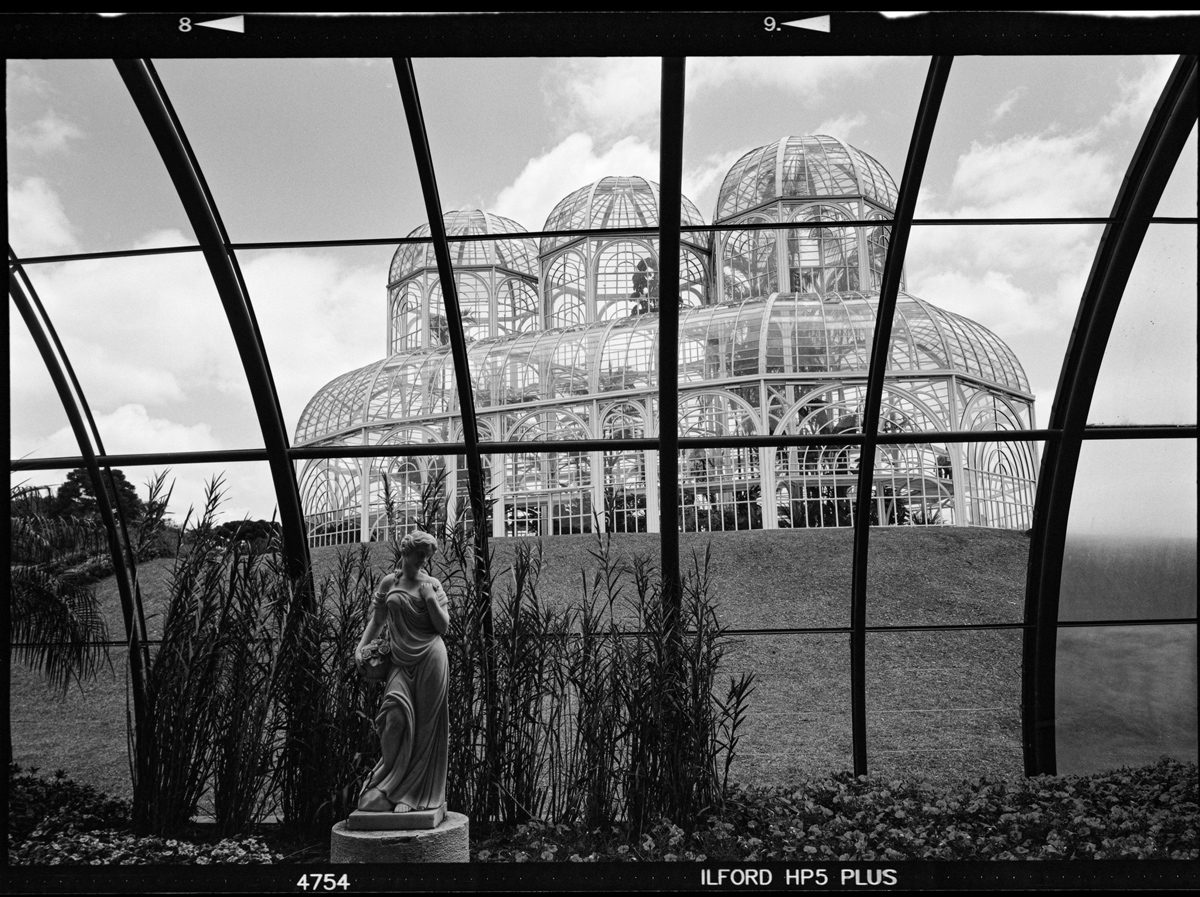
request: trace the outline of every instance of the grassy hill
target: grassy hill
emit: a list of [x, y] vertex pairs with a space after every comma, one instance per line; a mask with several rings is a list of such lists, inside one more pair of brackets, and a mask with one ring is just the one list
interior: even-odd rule
[[[869, 633], [867, 647], [868, 746], [871, 772], [913, 772], [934, 780], [978, 774], [1020, 775], [1019, 686], [1020, 635], [1019, 631]], [[747, 783], [779, 783], [850, 766], [849, 644], [847, 634], [781, 634], [742, 632], [730, 635], [725, 664], [730, 675], [752, 669], [758, 678], [734, 776]], [[872, 529], [868, 589], [868, 626], [1020, 622], [1028, 541], [1022, 534], [982, 529]], [[710, 576], [722, 623], [734, 630], [849, 626], [852, 532], [835, 530], [782, 530], [682, 535], [684, 566], [711, 547]], [[120, 650], [113, 652], [114, 671], [59, 700], [21, 666], [12, 665], [10, 712], [16, 761], [49, 769], [64, 767], [77, 779], [127, 794], [125, 663]], [[546, 538], [538, 594], [545, 603], [568, 603], [582, 595], [582, 570], [594, 569], [595, 536]], [[160, 560], [145, 565], [140, 572], [151, 636], [158, 632], [157, 612], [166, 593], [171, 562]], [[655, 534], [617, 534], [611, 540], [614, 556], [658, 559], [659, 541]], [[109, 580], [97, 586], [114, 638], [123, 633], [115, 585]], [[495, 540], [497, 588], [502, 593], [517, 540]], [[318, 577], [336, 561], [337, 548], [314, 550], [314, 564]], [[382, 566], [390, 555], [385, 546], [372, 546], [372, 560]]]

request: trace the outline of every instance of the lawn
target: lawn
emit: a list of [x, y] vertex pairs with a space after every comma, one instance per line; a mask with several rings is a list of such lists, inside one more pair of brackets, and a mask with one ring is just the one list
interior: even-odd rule
[[[725, 663], [729, 675], [752, 669], [758, 678], [733, 777], [747, 786], [783, 784], [850, 768], [849, 637], [845, 634], [771, 634], [763, 629], [848, 626], [852, 532], [835, 530], [778, 530], [747, 533], [684, 534], [683, 558], [711, 547], [710, 575], [721, 622], [732, 630]], [[1021, 774], [1019, 707], [1021, 634], [1016, 630], [868, 633], [867, 647], [868, 752], [871, 773], [909, 773], [934, 783], [978, 775], [1015, 777]], [[872, 529], [868, 590], [868, 626], [1021, 622], [1028, 540], [1021, 534], [987, 529]], [[113, 651], [113, 671], [59, 699], [20, 665], [11, 666], [10, 709], [15, 761], [49, 770], [63, 768], [78, 780], [123, 797], [129, 793], [125, 732], [126, 697], [124, 656]], [[569, 536], [545, 539], [538, 597], [547, 603], [567, 603], [582, 594], [582, 569], [594, 567], [595, 536]], [[146, 564], [140, 573], [151, 637], [156, 633], [171, 562], [159, 560]], [[639, 554], [657, 559], [658, 537], [650, 533], [613, 536], [613, 551], [626, 558]], [[115, 587], [109, 580], [97, 586], [114, 638], [124, 632]], [[502, 591], [517, 539], [495, 541], [498, 590]], [[318, 576], [331, 565], [338, 551], [329, 547], [313, 552]], [[374, 546], [373, 560], [381, 565], [390, 555], [384, 546]], [[1093, 747], [1092, 768], [1103, 768], [1104, 756]]]

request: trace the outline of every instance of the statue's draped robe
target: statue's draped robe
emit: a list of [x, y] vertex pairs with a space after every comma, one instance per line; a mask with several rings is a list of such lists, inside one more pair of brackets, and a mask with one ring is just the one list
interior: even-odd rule
[[[443, 639], [433, 627], [423, 597], [394, 588], [385, 597], [375, 596], [376, 608], [381, 603], [386, 607], [386, 626], [392, 649], [392, 668], [375, 725], [380, 737], [383, 754], [364, 785], [363, 793], [372, 788], [379, 788], [393, 804], [403, 803], [414, 809], [430, 809], [445, 804], [448, 754], [448, 661]], [[389, 712], [399, 713], [398, 726], [385, 737]]]

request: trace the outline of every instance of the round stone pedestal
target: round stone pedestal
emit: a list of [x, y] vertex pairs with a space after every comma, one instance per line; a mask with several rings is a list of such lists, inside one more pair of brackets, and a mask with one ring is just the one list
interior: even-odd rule
[[469, 862], [469, 819], [463, 814], [447, 812], [444, 820], [437, 828], [422, 830], [387, 830], [369, 831], [348, 829], [345, 821], [338, 822], [332, 829], [330, 859], [331, 863], [370, 863]]

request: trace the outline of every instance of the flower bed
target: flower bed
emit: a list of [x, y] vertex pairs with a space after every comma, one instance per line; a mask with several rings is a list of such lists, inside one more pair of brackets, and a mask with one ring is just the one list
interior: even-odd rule
[[912, 780], [884, 780], [843, 774], [801, 787], [733, 788], [723, 815], [710, 815], [690, 833], [665, 819], [632, 844], [620, 829], [586, 831], [537, 823], [484, 833], [472, 847], [472, 859], [486, 861], [871, 861], [983, 859], [1199, 859], [1196, 764], [1163, 759], [1155, 765], [1088, 776], [1042, 777], [1013, 781], [982, 778], [947, 787], [934, 787]]
[[[1089, 776], [1043, 777], [1012, 781], [984, 778], [940, 788], [913, 780], [867, 778], [841, 774], [799, 787], [731, 788], [723, 814], [710, 814], [691, 831], [664, 819], [636, 840], [620, 827], [592, 830], [540, 822], [473, 829], [471, 859], [486, 862], [574, 861], [871, 861], [983, 859], [1200, 859], [1197, 764], [1164, 759], [1153, 765]], [[14, 766], [9, 768], [10, 862], [16, 864], [270, 863], [297, 860], [277, 852], [261, 837], [206, 841], [134, 836], [128, 826], [128, 805], [58, 774], [50, 779]], [[318, 851], [306, 851], [304, 862], [328, 860]]]

